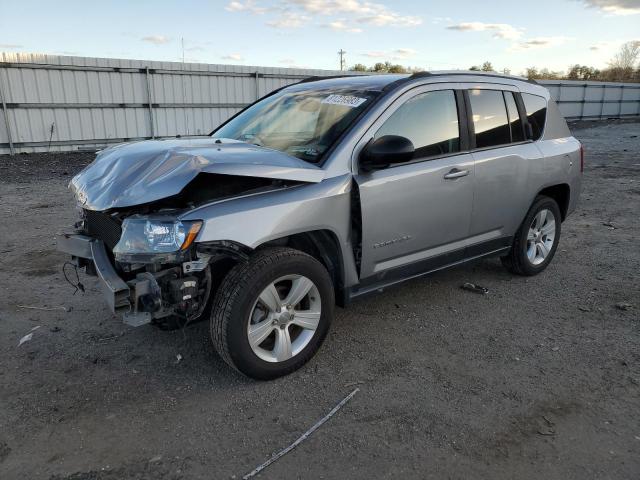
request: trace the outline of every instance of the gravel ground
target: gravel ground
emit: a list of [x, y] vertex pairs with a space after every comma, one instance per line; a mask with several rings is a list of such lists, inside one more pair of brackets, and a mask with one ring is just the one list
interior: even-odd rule
[[[564, 225], [559, 249], [549, 269], [535, 278], [512, 277], [494, 258], [410, 282], [337, 311], [337, 318], [321, 351], [306, 367], [286, 378], [259, 384], [229, 370], [212, 350], [205, 323], [181, 331], [165, 332], [152, 327], [128, 328], [108, 312], [93, 280], [87, 279], [87, 293], [74, 295], [60, 273], [65, 257], [55, 251], [54, 234], [73, 222], [74, 202], [65, 187], [71, 175], [93, 157], [86, 154], [0, 156], [0, 190], [3, 221], [0, 249], [0, 479], [74, 479], [239, 478], [298, 437], [357, 386], [361, 391], [308, 440], [259, 475], [263, 478], [463, 478], [636, 479], [640, 477], [640, 220], [640, 122], [576, 124], [575, 133], [588, 149], [582, 206]], [[459, 289], [464, 281], [488, 287], [488, 295], [479, 295]], [[33, 339], [18, 347], [19, 340], [33, 329]], [[19, 305], [43, 307], [51, 310], [26, 309]]]

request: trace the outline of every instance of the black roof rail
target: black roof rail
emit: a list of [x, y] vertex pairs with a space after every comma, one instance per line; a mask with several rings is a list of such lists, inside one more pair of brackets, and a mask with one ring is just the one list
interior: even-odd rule
[[407, 79], [424, 78], [429, 77], [434, 75], [434, 74], [428, 71], [417, 71], [419, 72], [415, 72]]
[[309, 82], [338, 78], [357, 77], [362, 75], [347, 74], [343, 74], [342, 75], [338, 75], [316, 76], [311, 76], [303, 79], [296, 83], [297, 84], [305, 83]]

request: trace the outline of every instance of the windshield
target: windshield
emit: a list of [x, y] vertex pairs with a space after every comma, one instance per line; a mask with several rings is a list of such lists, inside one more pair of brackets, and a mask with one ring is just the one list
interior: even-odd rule
[[212, 134], [214, 138], [229, 138], [278, 150], [309, 162], [318, 163], [323, 155], [367, 106], [379, 92], [369, 92], [348, 90], [332, 91], [322, 90], [290, 91], [284, 90], [266, 98], [250, 107], [224, 125]]

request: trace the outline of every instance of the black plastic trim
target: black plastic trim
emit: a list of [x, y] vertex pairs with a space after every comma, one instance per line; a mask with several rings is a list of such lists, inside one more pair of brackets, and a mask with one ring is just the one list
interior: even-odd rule
[[469, 150], [476, 150], [475, 133], [475, 127], [473, 121], [473, 116], [468, 89], [462, 90], [465, 106], [466, 113], [467, 129]]
[[421, 277], [437, 271], [441, 270], [483, 257], [502, 255], [508, 251], [513, 241], [513, 236], [505, 236], [459, 249], [407, 265], [387, 270], [361, 280], [360, 284], [350, 287], [347, 296], [350, 300], [360, 296], [375, 292], [411, 279]]

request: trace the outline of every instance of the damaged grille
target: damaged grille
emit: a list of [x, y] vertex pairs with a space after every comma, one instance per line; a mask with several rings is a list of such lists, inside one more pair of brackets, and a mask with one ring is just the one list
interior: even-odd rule
[[122, 234], [122, 230], [120, 222], [106, 213], [88, 210], [85, 210], [85, 229], [87, 234], [92, 237], [102, 240], [109, 249], [112, 250], [118, 242]]

